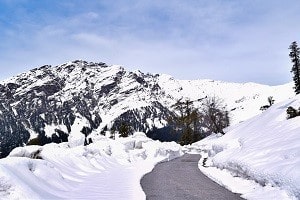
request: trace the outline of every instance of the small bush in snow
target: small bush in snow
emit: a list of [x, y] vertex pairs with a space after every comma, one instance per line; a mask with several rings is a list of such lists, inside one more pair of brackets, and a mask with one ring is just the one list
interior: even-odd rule
[[290, 119], [296, 117], [300, 115], [300, 112], [296, 110], [296, 109], [291, 106], [289, 106], [286, 111], [287, 113], [287, 119]]
[[261, 106], [260, 109], [262, 111], [268, 110], [267, 109], [271, 106], [267, 105], [263, 105], [265, 106]]
[[275, 100], [274, 101], [273, 96], [269, 96], [268, 99], [268, 101], [269, 105], [265, 105], [260, 107], [260, 110], [263, 111], [267, 110], [267, 109], [273, 105]]
[[30, 157], [34, 159], [43, 159], [41, 155], [40, 156], [41, 150], [42, 149], [38, 149], [37, 151], [31, 153]]

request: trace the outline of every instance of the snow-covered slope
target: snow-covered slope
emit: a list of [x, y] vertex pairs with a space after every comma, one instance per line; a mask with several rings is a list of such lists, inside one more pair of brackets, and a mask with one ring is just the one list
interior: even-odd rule
[[[202, 170], [214, 179], [234, 190], [236, 192], [242, 192], [247, 199], [257, 199], [258, 196], [263, 199], [262, 190], [256, 187], [252, 188], [254, 184], [249, 184], [240, 191], [238, 191], [239, 186], [239, 182], [231, 183], [226, 180], [220, 171], [213, 170], [214, 168], [223, 169], [236, 177], [252, 180], [261, 185], [266, 187], [269, 195], [267, 199], [286, 199], [291, 198], [300, 199], [300, 117], [293, 118], [288, 120], [286, 118], [286, 111], [289, 106], [296, 108], [300, 108], [300, 95], [274, 105], [263, 113], [244, 122], [230, 127], [225, 135], [218, 138], [214, 136], [203, 140], [192, 145], [192, 149], [202, 150], [203, 158], [208, 156], [208, 160], [202, 159], [199, 164]], [[203, 167], [203, 161], [205, 161], [205, 167]]]
[[[183, 97], [188, 98], [196, 102], [197, 106], [197, 100], [205, 98], [207, 96], [217, 96], [224, 100], [228, 110], [231, 111], [231, 124], [235, 124], [250, 118], [260, 113], [260, 106], [268, 104], [266, 99], [270, 96], [273, 96], [276, 102], [282, 101], [290, 97], [294, 96], [293, 88], [293, 84], [289, 83], [284, 85], [276, 86], [271, 86], [263, 85], [255, 83], [232, 83], [210, 80], [177, 80], [167, 75], [163, 75], [159, 77], [159, 84], [167, 94], [171, 95], [173, 99], [179, 99]], [[201, 107], [201, 101], [199, 101], [198, 106]]]
[[0, 199], [88, 199], [95, 199], [108, 200], [117, 199], [140, 200], [145, 199], [145, 195], [140, 185], [140, 180], [143, 175], [151, 171], [156, 163], [182, 156], [181, 146], [173, 142], [164, 143], [152, 140], [148, 138], [142, 133], [137, 133], [127, 138], [120, 138], [115, 140], [108, 139], [103, 136], [92, 144], [85, 146], [81, 145], [72, 147], [70, 143], [53, 144], [48, 144], [44, 146], [33, 146], [21, 147], [14, 149], [8, 157], [0, 160]]
[[37, 68], [4, 81], [0, 82], [0, 137], [1, 141], [0, 148], [1, 157], [6, 156], [13, 148], [26, 144], [29, 139], [39, 136], [41, 144], [52, 142], [66, 142], [70, 133], [82, 133], [85, 137], [85, 142], [89, 143], [89, 138], [93, 139], [100, 133], [108, 129], [117, 129], [123, 121], [127, 123], [134, 129], [131, 131], [142, 131], [147, 133], [152, 130], [157, 130], [168, 125], [166, 120], [173, 112], [171, 106], [179, 99], [188, 98], [194, 102], [196, 106], [201, 107], [202, 101], [206, 96], [218, 96], [224, 100], [230, 113], [233, 124], [243, 121], [261, 112], [259, 108], [267, 103], [267, 96], [273, 96], [276, 102], [293, 96], [292, 83], [280, 86], [269, 86], [252, 83], [241, 84], [207, 80], [196, 80], [192, 81], [182, 80], [177, 80], [168, 75], [161, 75], [145, 74], [139, 71], [130, 72], [119, 66], [114, 65], [110, 66], [103, 63], [95, 63], [78, 60], [53, 67], [48, 65]]

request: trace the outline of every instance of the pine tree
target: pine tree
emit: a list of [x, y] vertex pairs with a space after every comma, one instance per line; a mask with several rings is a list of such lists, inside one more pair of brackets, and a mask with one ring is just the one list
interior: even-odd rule
[[128, 137], [131, 130], [131, 128], [128, 123], [124, 122], [123, 121], [119, 127], [119, 131], [120, 137]]
[[169, 123], [175, 124], [175, 127], [176, 131], [180, 131], [182, 134], [179, 143], [182, 145], [190, 144], [200, 139], [199, 124], [200, 118], [200, 114], [197, 109], [196, 110], [193, 106], [193, 102], [189, 100], [184, 101], [178, 100], [172, 107], [177, 111], [177, 115], [176, 113], [170, 120], [172, 121]]
[[298, 94], [300, 93], [300, 56], [299, 58], [300, 52], [300, 48], [298, 46], [296, 41], [294, 41], [289, 47], [290, 51], [289, 56], [290, 57], [293, 64], [291, 71], [294, 75], [293, 78], [295, 85], [294, 90], [295, 88], [295, 93]]

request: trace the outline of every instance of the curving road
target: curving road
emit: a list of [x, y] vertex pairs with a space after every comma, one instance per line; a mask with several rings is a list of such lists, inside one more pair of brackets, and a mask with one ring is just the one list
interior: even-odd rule
[[141, 184], [144, 191], [146, 195], [147, 200], [241, 200], [238, 194], [235, 194], [231, 192], [214, 182], [203, 174], [198, 167], [198, 162], [201, 155], [187, 154], [186, 155], [168, 162], [161, 163], [156, 165], [152, 172], [145, 175], [141, 180]]

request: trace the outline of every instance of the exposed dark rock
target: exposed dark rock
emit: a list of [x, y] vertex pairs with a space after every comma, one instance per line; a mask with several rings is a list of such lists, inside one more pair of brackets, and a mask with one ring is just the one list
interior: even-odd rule
[[[33, 69], [27, 73], [23, 73], [6, 82], [0, 84], [0, 157], [6, 157], [13, 148], [27, 144], [31, 133], [37, 134], [39, 144], [43, 145], [52, 142], [58, 143], [67, 141], [69, 135], [75, 127], [81, 131], [87, 138], [85, 144], [92, 142], [92, 138], [87, 137], [92, 131], [97, 129], [100, 133], [99, 126], [107, 128], [107, 124], [102, 125], [102, 117], [111, 111], [115, 106], [120, 106], [122, 110], [112, 122], [105, 122], [110, 124], [111, 129], [118, 130], [118, 127], [124, 122], [128, 122], [131, 127], [130, 131], [142, 131], [147, 132], [157, 138], [161, 131], [166, 129], [157, 129], [153, 123], [148, 124], [148, 121], [164, 122], [172, 112], [156, 100], [156, 95], [164, 94], [160, 87], [155, 81], [159, 77], [148, 74], [127, 72], [121, 67], [111, 67], [103, 63], [94, 63], [79, 60], [54, 67], [47, 65]], [[138, 96], [139, 101], [145, 101], [147, 106], [130, 108], [130, 106], [124, 104], [123, 100], [127, 99], [126, 103], [133, 100], [133, 96], [137, 97], [136, 93], [143, 94], [142, 96]], [[74, 124], [77, 118], [83, 124]], [[110, 74], [104, 77], [104, 73]], [[163, 136], [164, 141], [168, 138]], [[150, 97], [153, 98], [147, 102]], [[152, 80], [151, 84], [148, 80]]]

